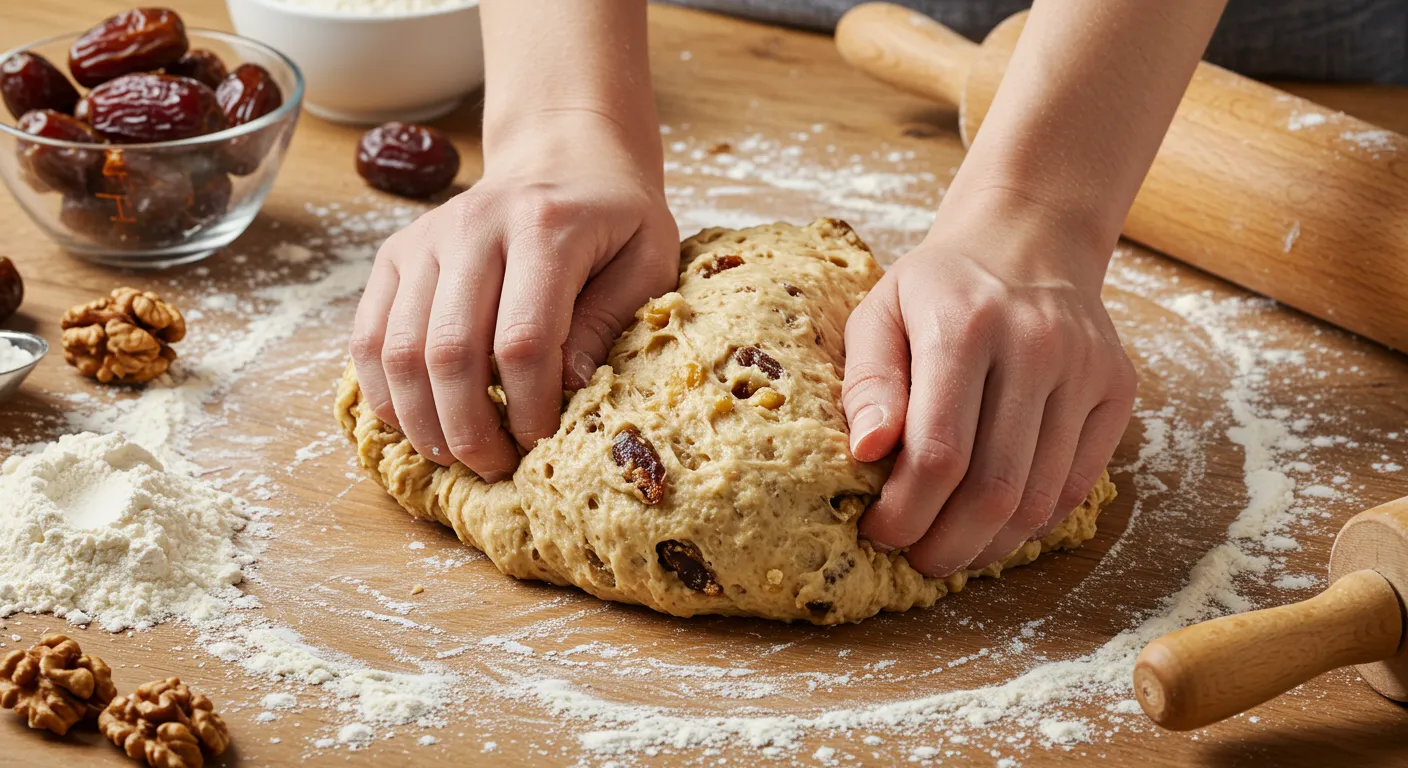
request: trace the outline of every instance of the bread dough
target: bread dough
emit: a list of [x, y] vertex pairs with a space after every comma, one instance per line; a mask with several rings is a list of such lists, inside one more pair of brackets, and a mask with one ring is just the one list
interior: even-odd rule
[[823, 218], [803, 228], [781, 223], [741, 230], [708, 229], [683, 243], [679, 289], [646, 304], [587, 387], [571, 396], [557, 433], [530, 450], [512, 479], [488, 485], [461, 464], [443, 468], [417, 455], [407, 440], [366, 408], [349, 365], [335, 404], [339, 423], [357, 445], [359, 461], [409, 513], [451, 526], [463, 542], [482, 550], [501, 571], [513, 577], [574, 585], [603, 599], [641, 604], [672, 615], [725, 614], [835, 624], [930, 604], [975, 576], [993, 576], [1054, 549], [1076, 546], [1093, 536], [1098, 512], [1116, 493], [1106, 474], [1058, 530], [1040, 541], [1030, 541], [995, 565], [938, 579], [923, 577], [898, 553], [879, 553], [857, 535], [857, 519], [889, 474], [889, 462], [863, 464], [850, 457], [846, 422], [841, 405], [844, 321], [882, 273], [866, 246], [844, 222]]

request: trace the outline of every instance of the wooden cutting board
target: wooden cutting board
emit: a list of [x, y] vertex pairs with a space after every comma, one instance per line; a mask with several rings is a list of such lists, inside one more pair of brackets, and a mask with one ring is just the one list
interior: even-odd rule
[[[415, 661], [435, 658], [465, 683], [443, 729], [380, 728], [372, 748], [356, 752], [314, 746], [349, 716], [311, 706], [258, 723], [260, 696], [278, 688], [206, 653], [188, 628], [168, 624], [142, 634], [73, 630], [86, 649], [107, 659], [121, 688], [176, 673], [213, 697], [231, 726], [236, 747], [214, 765], [359, 764], [603, 764], [608, 757], [581, 750], [580, 734], [603, 727], [568, 718], [534, 701], [506, 699], [491, 689], [536, 675], [563, 679], [605, 701], [666, 707], [697, 716], [730, 716], [749, 706], [797, 716], [1002, 683], [1033, 664], [1090, 653], [1182, 586], [1199, 557], [1224, 539], [1227, 524], [1245, 502], [1241, 450], [1220, 436], [1229, 422], [1220, 394], [1233, 374], [1231, 361], [1215, 352], [1206, 331], [1166, 309], [1168, 295], [1209, 291], [1216, 301], [1244, 294], [1189, 269], [1129, 247], [1118, 257], [1106, 298], [1143, 375], [1140, 410], [1114, 460], [1120, 495], [1088, 547], [973, 587], [931, 609], [828, 630], [713, 618], [686, 621], [595, 601], [576, 592], [508, 581], [440, 528], [411, 520], [352, 468], [328, 411], [354, 304], [344, 300], [304, 322], [244, 373], [210, 410], [225, 422], [198, 437], [195, 458], [238, 492], [270, 488], [273, 537], [248, 590], [264, 604], [257, 613], [376, 669], [415, 671]], [[870, 82], [838, 60], [829, 39], [664, 7], [652, 8], [653, 57], [673, 202], [687, 235], [700, 225], [842, 214], [889, 262], [923, 235], [914, 213], [932, 207], [963, 156], [952, 113]], [[1030, 767], [1101, 757], [1107, 765], [1323, 765], [1335, 759], [1388, 766], [1408, 755], [1408, 717], [1343, 670], [1312, 682], [1250, 714], [1193, 734], [1160, 733], [1132, 714], [1111, 720], [1107, 699], [1063, 705], [1056, 716], [1086, 719], [1100, 728], [1086, 744], [1043, 746], [1034, 729], [1005, 723], [969, 730], [966, 744], [930, 729], [883, 731], [881, 745], [863, 744], [864, 733], [807, 733], [781, 762], [902, 764], [931, 746], [946, 763], [991, 765], [1004, 756]], [[219, 291], [248, 300], [260, 286], [314, 281], [332, 262], [320, 246], [307, 264], [280, 264], [267, 254], [276, 244], [326, 236], [331, 203], [356, 216], [391, 203], [368, 193], [351, 169], [357, 131], [304, 116], [272, 196], [254, 226], [234, 247], [203, 264], [155, 275], [123, 274], [85, 266], [59, 253], [8, 197], [0, 198], [0, 251], [15, 258], [30, 287], [24, 312], [5, 326], [36, 331], [56, 343], [62, 309], [128, 281], [154, 287], [188, 307]], [[1376, 472], [1373, 463], [1408, 463], [1408, 361], [1287, 311], [1259, 308], [1243, 320], [1263, 332], [1266, 349], [1302, 349], [1319, 377], [1282, 370], [1262, 388], [1265, 402], [1326, 414], [1314, 433], [1345, 439], [1314, 454], [1317, 467], [1339, 467], [1341, 495], [1313, 502], [1328, 515], [1293, 531], [1301, 548], [1284, 553], [1285, 573], [1323, 573], [1333, 532], [1355, 511], [1408, 493], [1408, 472]], [[95, 391], [54, 356], [41, 365], [19, 398], [0, 407], [0, 439], [52, 439], [75, 398]], [[28, 732], [12, 717], [0, 713], [0, 765], [123, 765], [127, 761], [89, 732], [64, 741]], [[97, 0], [65, 0], [0, 9], [0, 48], [85, 26], [119, 6]], [[1167, 489], [1137, 491], [1130, 470], [1148, 439], [1145, 424], [1163, 408], [1202, 437], [1198, 459], [1149, 469]], [[1400, 131], [1408, 129], [1408, 92], [1394, 88], [1304, 88], [1315, 99]], [[698, 750], [623, 758], [641, 763], [751, 764], [765, 757], [752, 747], [732, 743], [715, 755]], [[469, 104], [444, 122], [467, 157], [460, 181], [469, 184], [480, 174], [476, 111]], [[0, 622], [5, 648], [27, 645], [60, 621], [18, 614]], [[248, 314], [211, 311], [192, 325], [193, 344], [248, 328]], [[229, 27], [221, 4], [205, 0], [178, 4], [191, 26]], [[1282, 601], [1308, 594], [1250, 581], [1241, 587], [1254, 601]], [[732, 177], [720, 155], [773, 157], [777, 169], [742, 169]], [[869, 193], [842, 195], [827, 173]]]

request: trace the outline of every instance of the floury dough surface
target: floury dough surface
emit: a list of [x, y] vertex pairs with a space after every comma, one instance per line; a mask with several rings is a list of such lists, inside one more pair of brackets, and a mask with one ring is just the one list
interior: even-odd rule
[[1076, 546], [1093, 536], [1098, 512], [1116, 493], [1105, 475], [1085, 500], [1050, 537], [1025, 544], [997, 565], [940, 579], [923, 577], [898, 553], [881, 554], [857, 536], [857, 518], [888, 477], [889, 463], [863, 464], [851, 459], [841, 399], [844, 321], [883, 272], [859, 238], [845, 223], [823, 218], [803, 228], [781, 223], [741, 230], [709, 229], [683, 243], [679, 289], [645, 305], [588, 387], [572, 396], [557, 434], [532, 449], [512, 479], [488, 485], [459, 463], [445, 469], [417, 455], [407, 440], [365, 408], [350, 365], [339, 390], [336, 411], [342, 428], [357, 444], [359, 461], [409, 513], [451, 526], [463, 541], [481, 550], [507, 575], [577, 586], [603, 599], [642, 604], [672, 615], [726, 614], [830, 624], [858, 621], [880, 612], [929, 605], [976, 575], [993, 576], [1054, 549]]

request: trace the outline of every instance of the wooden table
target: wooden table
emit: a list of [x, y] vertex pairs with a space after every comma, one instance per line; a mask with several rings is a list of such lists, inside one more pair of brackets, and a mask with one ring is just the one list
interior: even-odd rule
[[[603, 764], [612, 758], [582, 750], [577, 736], [597, 726], [489, 690], [534, 672], [562, 678], [609, 701], [664, 705], [697, 715], [729, 715], [748, 705], [797, 715], [1000, 683], [1042, 659], [1074, 658], [1100, 646], [1185, 583], [1192, 563], [1226, 537], [1226, 525], [1245, 503], [1241, 449], [1221, 437], [1228, 420], [1219, 395], [1233, 374], [1203, 331], [1160, 304], [1159, 296], [1202, 291], [1221, 301], [1241, 292], [1131, 246], [1118, 257], [1107, 299], [1143, 374], [1139, 412], [1113, 462], [1121, 494], [1088, 547], [967, 590], [932, 609], [826, 630], [726, 619], [677, 620], [544, 586], [509, 582], [443, 530], [408, 519], [373, 484], [350, 479], [349, 451], [332, 431], [329, 407], [354, 302], [346, 299], [297, 323], [209, 407], [216, 425], [193, 440], [193, 458], [239, 493], [271, 489], [273, 539], [247, 589], [264, 607], [247, 613], [294, 628], [309, 641], [380, 669], [407, 671], [434, 658], [467, 683], [441, 729], [382, 728], [369, 750], [316, 747], [349, 717], [317, 706], [330, 698], [299, 689], [304, 709], [258, 723], [260, 696], [283, 688], [206, 653], [191, 628], [171, 623], [141, 634], [69, 629], [87, 650], [109, 660], [121, 689], [174, 673], [212, 696], [231, 726], [236, 746], [214, 765], [355, 764]], [[932, 207], [962, 155], [951, 111], [889, 90], [848, 70], [825, 38], [658, 6], [652, 9], [652, 49], [673, 202], [684, 228], [763, 216], [801, 220], [841, 210], [889, 261], [923, 234], [911, 213]], [[1350, 672], [1331, 673], [1246, 716], [1189, 735], [1159, 732], [1136, 715], [1109, 716], [1110, 698], [1062, 703], [1059, 714], [1098, 724], [1090, 742], [1044, 747], [1028, 727], [1002, 723], [967, 730], [967, 744], [935, 730], [883, 732], [879, 746], [860, 741], [872, 731], [806, 733], [778, 762], [907, 764], [917, 746], [936, 745], [943, 764], [993, 765], [1002, 756], [1030, 766], [1099, 759], [1108, 765], [1401, 765], [1408, 760], [1408, 713], [1373, 693]], [[8, 197], [0, 199], [0, 251], [15, 258], [30, 288], [24, 310], [5, 327], [35, 330], [57, 345], [61, 311], [125, 283], [150, 286], [187, 308], [222, 290], [247, 300], [259, 286], [316, 281], [332, 261], [320, 246], [307, 264], [275, 263], [269, 248], [326, 234], [318, 208], [335, 202], [354, 212], [393, 205], [368, 193], [350, 167], [357, 130], [304, 116], [272, 195], [255, 224], [234, 246], [205, 263], [157, 274], [123, 273], [83, 265], [57, 251]], [[1312, 456], [1321, 473], [1341, 475], [1338, 497], [1310, 502], [1327, 516], [1301, 521], [1282, 573], [1323, 573], [1334, 531], [1355, 511], [1408, 493], [1408, 472], [1375, 471], [1373, 463], [1408, 463], [1408, 360], [1287, 311], [1261, 308], [1246, 315], [1267, 349], [1302, 349], [1316, 375], [1279, 368], [1261, 393], [1264, 407], [1306, 408], [1321, 422], [1314, 433], [1346, 438]], [[49, 440], [62, 431], [64, 412], [105, 403], [72, 397], [95, 392], [55, 355], [42, 364], [17, 399], [0, 407], [0, 439]], [[0, 715], [0, 765], [122, 765], [126, 760], [89, 730], [63, 740], [28, 732], [12, 717]], [[120, 7], [103, 0], [9, 3], [0, 13], [0, 48], [85, 26]], [[1299, 87], [1292, 90], [1396, 130], [1408, 132], [1408, 91], [1365, 87]], [[1167, 487], [1135, 490], [1133, 474], [1148, 426], [1163, 414], [1198, 431], [1196, 461], [1142, 469]], [[760, 183], [756, 167], [742, 192], [727, 176], [700, 175], [700, 167], [725, 169], [707, 150], [744, 155], [760, 141], [773, 141], [780, 179]], [[714, 754], [695, 749], [624, 755], [624, 762], [748, 765], [772, 756], [735, 741]], [[840, 173], [853, 165], [908, 181], [856, 200], [830, 189], [815, 168]], [[439, 124], [453, 132], [467, 160], [460, 181], [469, 184], [480, 174], [476, 112], [471, 103]], [[212, 311], [192, 326], [192, 360], [216, 337], [245, 333], [250, 318]], [[63, 624], [46, 615], [0, 619], [6, 648], [20, 646]], [[229, 28], [220, 3], [194, 0], [178, 4], [190, 25]], [[1239, 591], [1267, 605], [1309, 595], [1250, 577]], [[749, 667], [758, 688], [720, 686], [712, 676]], [[547, 652], [585, 645], [587, 666], [565, 666]], [[784, 183], [802, 165], [811, 169], [811, 187]], [[1033, 626], [1020, 654], [1009, 645]]]

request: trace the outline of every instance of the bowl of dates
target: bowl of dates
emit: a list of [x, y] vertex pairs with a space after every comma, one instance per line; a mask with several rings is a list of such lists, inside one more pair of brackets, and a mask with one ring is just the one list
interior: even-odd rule
[[140, 7], [111, 16], [87, 31], [53, 37], [0, 55], [0, 175], [18, 203], [50, 238], [66, 251], [92, 262], [129, 267], [162, 267], [197, 261], [235, 240], [251, 223], [271, 188], [296, 123], [303, 92], [302, 74], [288, 58], [262, 43], [219, 31], [188, 29], [174, 10]]

